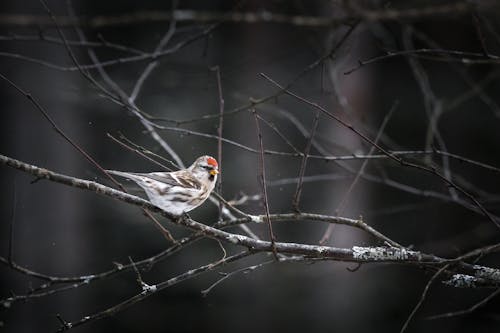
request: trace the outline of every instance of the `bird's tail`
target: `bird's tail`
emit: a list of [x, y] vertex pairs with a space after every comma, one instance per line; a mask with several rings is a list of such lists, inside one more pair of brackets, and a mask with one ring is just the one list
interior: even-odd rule
[[135, 174], [127, 172], [123, 172], [114, 170], [107, 170], [105, 171], [111, 174], [119, 176], [125, 178], [133, 180], [136, 180], [137, 178], [137, 176]]

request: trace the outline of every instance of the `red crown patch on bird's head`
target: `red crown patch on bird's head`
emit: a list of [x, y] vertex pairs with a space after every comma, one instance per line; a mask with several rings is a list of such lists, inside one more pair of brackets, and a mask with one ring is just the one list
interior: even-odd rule
[[218, 166], [218, 163], [217, 162], [214, 158], [210, 157], [208, 157], [207, 160], [207, 164], [208, 164], [214, 167], [215, 168], [219, 167]]

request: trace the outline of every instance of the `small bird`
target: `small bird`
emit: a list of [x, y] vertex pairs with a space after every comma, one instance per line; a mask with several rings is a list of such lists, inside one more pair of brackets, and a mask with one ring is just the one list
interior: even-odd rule
[[151, 203], [172, 215], [179, 216], [190, 211], [199, 206], [208, 198], [215, 186], [219, 171], [217, 162], [212, 156], [200, 156], [189, 168], [171, 172], [162, 172], [142, 173], [124, 172], [111, 170], [107, 170], [109, 173], [129, 179], [133, 181], [143, 188]]

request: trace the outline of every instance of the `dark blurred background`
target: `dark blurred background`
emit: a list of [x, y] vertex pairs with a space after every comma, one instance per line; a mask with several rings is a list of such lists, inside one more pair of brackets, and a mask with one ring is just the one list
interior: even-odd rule
[[[283, 84], [293, 83], [291, 90], [346, 120], [367, 136], [374, 139], [386, 114], [395, 107], [379, 143], [389, 150], [439, 149], [494, 166], [500, 166], [500, 87], [498, 61], [500, 50], [499, 7], [492, 2], [430, 1], [179, 1], [175, 9], [214, 14], [210, 21], [180, 20], [166, 49], [194, 36], [233, 12], [258, 13], [258, 21], [224, 20], [215, 29], [172, 54], [160, 58], [159, 65], [147, 79], [136, 102], [150, 116], [181, 121], [219, 112], [218, 86], [213, 66], [219, 66], [226, 113], [279, 90], [259, 74], [263, 73]], [[238, 274], [218, 285], [205, 298], [200, 294], [221, 276], [214, 271], [167, 289], [114, 316], [74, 329], [78, 332], [207, 332], [399, 331], [432, 274], [413, 266], [369, 263], [350, 273], [355, 264], [327, 261], [313, 264], [287, 263], [269, 265], [246, 274]], [[169, 246], [138, 208], [88, 192], [42, 180], [34, 183], [32, 176], [1, 165], [0, 238], [1, 256], [8, 257], [11, 220], [13, 227], [13, 258], [19, 265], [57, 277], [94, 274], [128, 262], [152, 256]], [[74, 65], [63, 45], [35, 39], [41, 35], [59, 38], [40, 2], [34, 1], [1, 1], [0, 40], [0, 73], [34, 96], [62, 130], [106, 168], [129, 171], [157, 171], [159, 167], [111, 141], [106, 134], [121, 135], [158, 154], [170, 158], [130, 112], [108, 99], [76, 70], [62, 70], [19, 58], [25, 56], [68, 68]], [[467, 198], [455, 193], [436, 177], [383, 159], [369, 161], [365, 173], [347, 200], [342, 216], [359, 217], [402, 245], [450, 258], [500, 240], [498, 228], [472, 208]], [[111, 185], [105, 177], [52, 129], [39, 110], [4, 80], [0, 81], [1, 108], [0, 153], [54, 171]], [[56, 331], [59, 325], [56, 314], [71, 322], [113, 305], [141, 292], [132, 271], [65, 292], [4, 305], [0, 313], [1, 330], [8, 332]], [[436, 282], [408, 331], [489, 332], [498, 331], [500, 301], [496, 299], [469, 315], [439, 320], [425, 320], [426, 316], [470, 307], [492, 291], [455, 289]], [[332, 162], [309, 159], [300, 207], [302, 211], [334, 215], [363, 160]], [[304, 150], [316, 110], [290, 97], [281, 95], [255, 107], [258, 113], [299, 149]], [[170, 26], [168, 20], [152, 20], [146, 19], [135, 22], [97, 26], [82, 24], [86, 39], [119, 44], [151, 53]], [[259, 193], [259, 155], [225, 143], [222, 152], [222, 195], [228, 200]], [[499, 172], [450, 158], [448, 169], [456, 182], [479, 199], [492, 214], [499, 214]], [[218, 242], [206, 238], [141, 273], [145, 282], [156, 283], [222, 257]], [[271, 213], [289, 212], [301, 161], [299, 157], [265, 155]], [[311, 152], [316, 155], [366, 154], [371, 147], [353, 133], [322, 115]], [[77, 16], [89, 19], [141, 12], [168, 13], [172, 7], [171, 1], [72, 1]], [[160, 134], [188, 165], [201, 154], [217, 155], [217, 139], [161, 130]], [[223, 137], [258, 150], [254, 115], [243, 107], [243, 111], [224, 117]], [[305, 221], [274, 223], [278, 241], [317, 244], [327, 226]], [[28, 293], [42, 282], [1, 266], [1, 298]], [[109, 76], [128, 94], [148, 62], [140, 61], [106, 67]], [[339, 247], [381, 245], [360, 231], [337, 225], [328, 244]], [[397, 56], [368, 64], [348, 75], [343, 74], [363, 61], [390, 52], [426, 48], [478, 53], [426, 53]], [[217, 135], [217, 117], [180, 124], [159, 120], [157, 124]], [[290, 152], [291, 148], [268, 126], [261, 121], [265, 149]], [[218, 208], [208, 202], [190, 214], [194, 219], [210, 225], [218, 220]], [[443, 169], [443, 158], [434, 154], [408, 156], [410, 160]], [[93, 48], [101, 61], [134, 55], [107, 47]], [[332, 50], [354, 25], [354, 30], [331, 57], [295, 80], [303, 70]], [[263, 254], [220, 269], [227, 272], [270, 259]], [[87, 47], [71, 46], [80, 64], [92, 64]], [[57, 16], [68, 16], [67, 2], [49, 0], [48, 5]], [[264, 213], [260, 199], [239, 207], [250, 214]], [[481, 257], [478, 264], [497, 266], [498, 255]], [[79, 37], [71, 25], [62, 28], [68, 40], [77, 41]], [[189, 232], [162, 220], [177, 238]], [[263, 240], [268, 238], [266, 226], [249, 225]], [[313, 23], [297, 24], [292, 16], [317, 18]], [[42, 18], [38, 23], [23, 22], [17, 14]], [[426, 145], [431, 122], [435, 125], [433, 145]], [[95, 68], [90, 74], [106, 87]], [[464, 63], [464, 59], [487, 60], [482, 63]], [[278, 23], [274, 18], [279, 14], [286, 18]], [[224, 245], [231, 254], [239, 249]]]

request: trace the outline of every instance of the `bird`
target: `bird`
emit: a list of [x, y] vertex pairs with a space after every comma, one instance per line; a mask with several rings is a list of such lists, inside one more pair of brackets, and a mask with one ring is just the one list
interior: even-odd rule
[[152, 204], [172, 215], [176, 216], [180, 216], [200, 206], [209, 196], [215, 186], [219, 172], [218, 163], [215, 158], [205, 155], [196, 159], [190, 167], [172, 172], [161, 172], [143, 173], [127, 172], [112, 170], [106, 170], [108, 173], [122, 177], [133, 181], [143, 189]]

